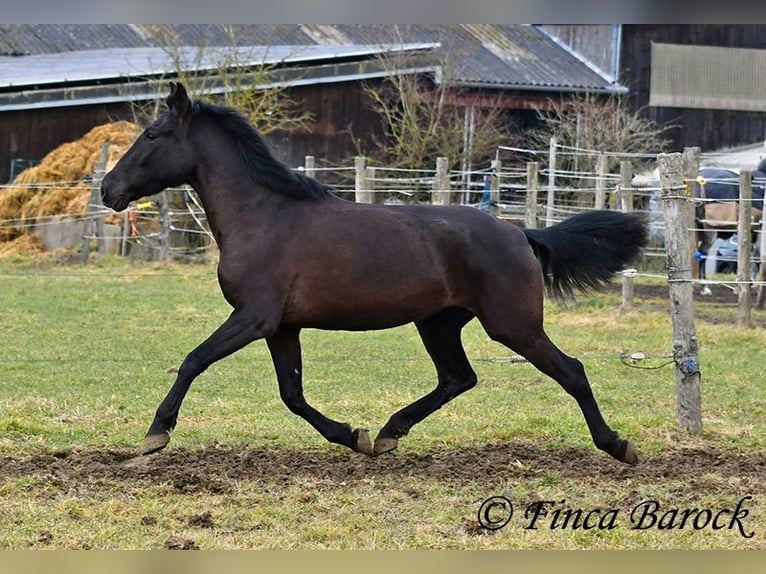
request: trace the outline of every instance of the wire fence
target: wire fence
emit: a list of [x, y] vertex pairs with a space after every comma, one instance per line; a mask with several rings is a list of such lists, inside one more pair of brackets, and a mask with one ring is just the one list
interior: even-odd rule
[[[544, 151], [500, 146], [493, 162], [483, 168], [466, 171], [445, 169], [439, 161], [433, 169], [409, 169], [367, 165], [363, 158], [352, 166], [316, 167], [312, 158], [296, 169], [331, 185], [338, 196], [351, 200], [392, 205], [405, 203], [456, 204], [483, 210], [522, 225], [551, 225], [581, 211], [602, 208], [643, 212], [649, 222], [651, 242], [645, 253], [647, 260], [665, 260], [667, 255], [663, 203], [672, 200], [682, 201], [695, 208], [711, 203], [743, 204], [740, 196], [725, 200], [693, 196], [689, 191], [691, 184], [718, 183], [740, 187], [740, 178], [684, 178], [682, 185], [670, 190], [663, 187], [654, 164], [657, 154], [616, 153], [558, 145]], [[30, 216], [25, 214], [0, 219], [0, 238], [31, 232], [41, 234], [64, 225], [76, 226], [75, 236], [89, 246], [91, 242], [112, 241], [116, 253], [152, 259], [187, 257], [216, 250], [216, 245], [200, 198], [192, 188], [186, 186], [167, 190], [160, 194], [132, 204], [124, 214], [116, 214], [102, 206], [98, 197], [92, 196], [85, 209]], [[701, 287], [720, 285], [735, 291], [765, 286], [764, 277], [711, 279], [700, 277], [675, 277], [670, 273], [652, 272], [650, 266], [643, 270], [626, 270], [622, 280], [628, 284], [635, 276], [664, 280], [669, 283], [691, 283]], [[661, 368], [674, 363], [673, 354], [661, 353], [651, 356], [641, 352], [629, 353], [623, 340], [620, 352], [583, 358], [616, 360], [631, 368]], [[74, 192], [93, 181], [34, 183], [35, 191], [59, 190]], [[586, 165], [585, 161], [557, 165], [551, 150], [560, 157], [597, 159], [591, 162], [595, 169], [572, 169], [571, 165]], [[484, 357], [476, 360], [512, 364], [523, 362], [523, 357]], [[81, 361], [90, 359], [77, 357], [34, 359], [38, 361]], [[694, 221], [685, 230], [691, 234], [708, 230]], [[30, 362], [26, 357], [4, 357], [3, 362]], [[760, 252], [754, 251], [750, 264], [760, 265]], [[19, 184], [0, 185], [0, 198], [9, 189]], [[94, 223], [100, 219], [105, 223], [100, 235]], [[719, 261], [738, 262], [738, 257], [720, 257]], [[729, 227], [737, 228], [737, 221], [729, 221]], [[754, 184], [763, 186], [763, 180], [756, 178]], [[658, 360], [661, 364], [651, 365], [651, 359]], [[70, 271], [59, 275], [72, 277]], [[759, 201], [754, 197], [743, 202]]]
[[[649, 223], [651, 242], [645, 253], [646, 259], [661, 262], [665, 256], [665, 230], [662, 215], [661, 188], [655, 164], [657, 153], [624, 153], [575, 147], [552, 142], [551, 148], [544, 150], [505, 146], [498, 147], [495, 162], [469, 171], [442, 169], [437, 162], [433, 169], [411, 169], [368, 165], [364, 159], [352, 165], [317, 167], [312, 156], [307, 156], [305, 164], [294, 168], [332, 186], [337, 195], [351, 200], [383, 204], [428, 203], [458, 204], [480, 209], [522, 225], [551, 225], [583, 210], [604, 208], [644, 212]], [[85, 210], [56, 212], [32, 216], [24, 213], [11, 217], [0, 217], [0, 241], [30, 232], [51, 236], [54, 230], [68, 225], [75, 229], [68, 237], [76, 236], [78, 228], [83, 242], [109, 242], [111, 252], [153, 259], [187, 257], [216, 250], [216, 246], [200, 199], [192, 188], [182, 187], [131, 205], [124, 214], [114, 214], [92, 197]], [[46, 182], [27, 186], [44, 195], [48, 189], [70, 194], [91, 181]], [[686, 197], [696, 207], [708, 203], [737, 203], [738, 199], [725, 200], [695, 197]], [[738, 178], [714, 178], [704, 182], [739, 186]], [[689, 229], [690, 233], [708, 231], [696, 220]], [[19, 184], [0, 185], [0, 199], [9, 188], [19, 188]], [[528, 166], [532, 161], [539, 165], [531, 182]], [[100, 234], [93, 223], [98, 220], [107, 223]], [[538, 196], [530, 202], [530, 190], [535, 187]], [[732, 259], [721, 254], [718, 261], [733, 263]], [[588, 163], [593, 169], [571, 169]], [[759, 264], [757, 251], [753, 256], [753, 266]], [[163, 219], [162, 203], [167, 203]], [[729, 221], [730, 227], [736, 227], [736, 221]]]

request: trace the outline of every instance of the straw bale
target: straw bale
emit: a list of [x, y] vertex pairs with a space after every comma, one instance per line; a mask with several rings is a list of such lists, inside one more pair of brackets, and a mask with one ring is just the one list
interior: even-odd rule
[[39, 165], [29, 168], [17, 176], [7, 189], [0, 191], [0, 242], [18, 237], [26, 227], [41, 217], [66, 214], [81, 215], [87, 211], [92, 184], [84, 182], [84, 178], [92, 176], [95, 166], [100, 159], [102, 143], [110, 142], [107, 170], [111, 168], [127, 150], [140, 132], [140, 128], [131, 122], [119, 121], [95, 127], [78, 140], [62, 144], [47, 154]]
[[41, 238], [32, 233], [25, 233], [10, 241], [0, 243], [0, 258], [16, 255], [26, 254], [29, 255], [39, 254], [45, 252], [45, 247]]

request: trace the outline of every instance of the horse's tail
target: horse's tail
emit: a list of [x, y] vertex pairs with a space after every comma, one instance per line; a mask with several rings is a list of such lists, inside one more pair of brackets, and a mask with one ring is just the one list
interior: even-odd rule
[[562, 297], [570, 296], [575, 289], [584, 290], [601, 287], [608, 283], [616, 272], [620, 271], [637, 260], [648, 241], [648, 229], [645, 218], [640, 214], [599, 210], [580, 213], [550, 227], [539, 229], [523, 229], [542, 267], [545, 285], [552, 295]]

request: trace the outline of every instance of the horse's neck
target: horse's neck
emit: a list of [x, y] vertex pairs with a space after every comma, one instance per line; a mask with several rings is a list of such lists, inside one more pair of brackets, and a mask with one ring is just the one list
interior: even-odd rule
[[284, 199], [256, 185], [238, 161], [228, 165], [224, 163], [207, 162], [203, 160], [198, 166], [197, 174], [190, 183], [199, 196], [210, 228], [221, 250], [228, 245], [230, 237], [246, 231], [251, 233], [256, 227], [267, 226], [272, 219], [270, 215]]

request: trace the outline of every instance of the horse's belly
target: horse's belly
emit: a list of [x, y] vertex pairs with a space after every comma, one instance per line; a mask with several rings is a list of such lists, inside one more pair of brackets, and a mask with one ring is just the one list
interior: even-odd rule
[[373, 330], [394, 327], [422, 319], [435, 313], [444, 307], [454, 305], [450, 292], [440, 280], [435, 279], [416, 281], [411, 279], [398, 282], [392, 280], [377, 284], [337, 285], [325, 289], [315, 285], [313, 289], [296, 289], [291, 296], [284, 315], [284, 322], [299, 326], [333, 330]]
[[[704, 221], [708, 226], [716, 228], [731, 228], [736, 229], [738, 218], [738, 204], [734, 202], [718, 203], [712, 202], [705, 205], [704, 211], [705, 217]], [[754, 223], [760, 222], [762, 214], [761, 210], [752, 208], [752, 217]]]

